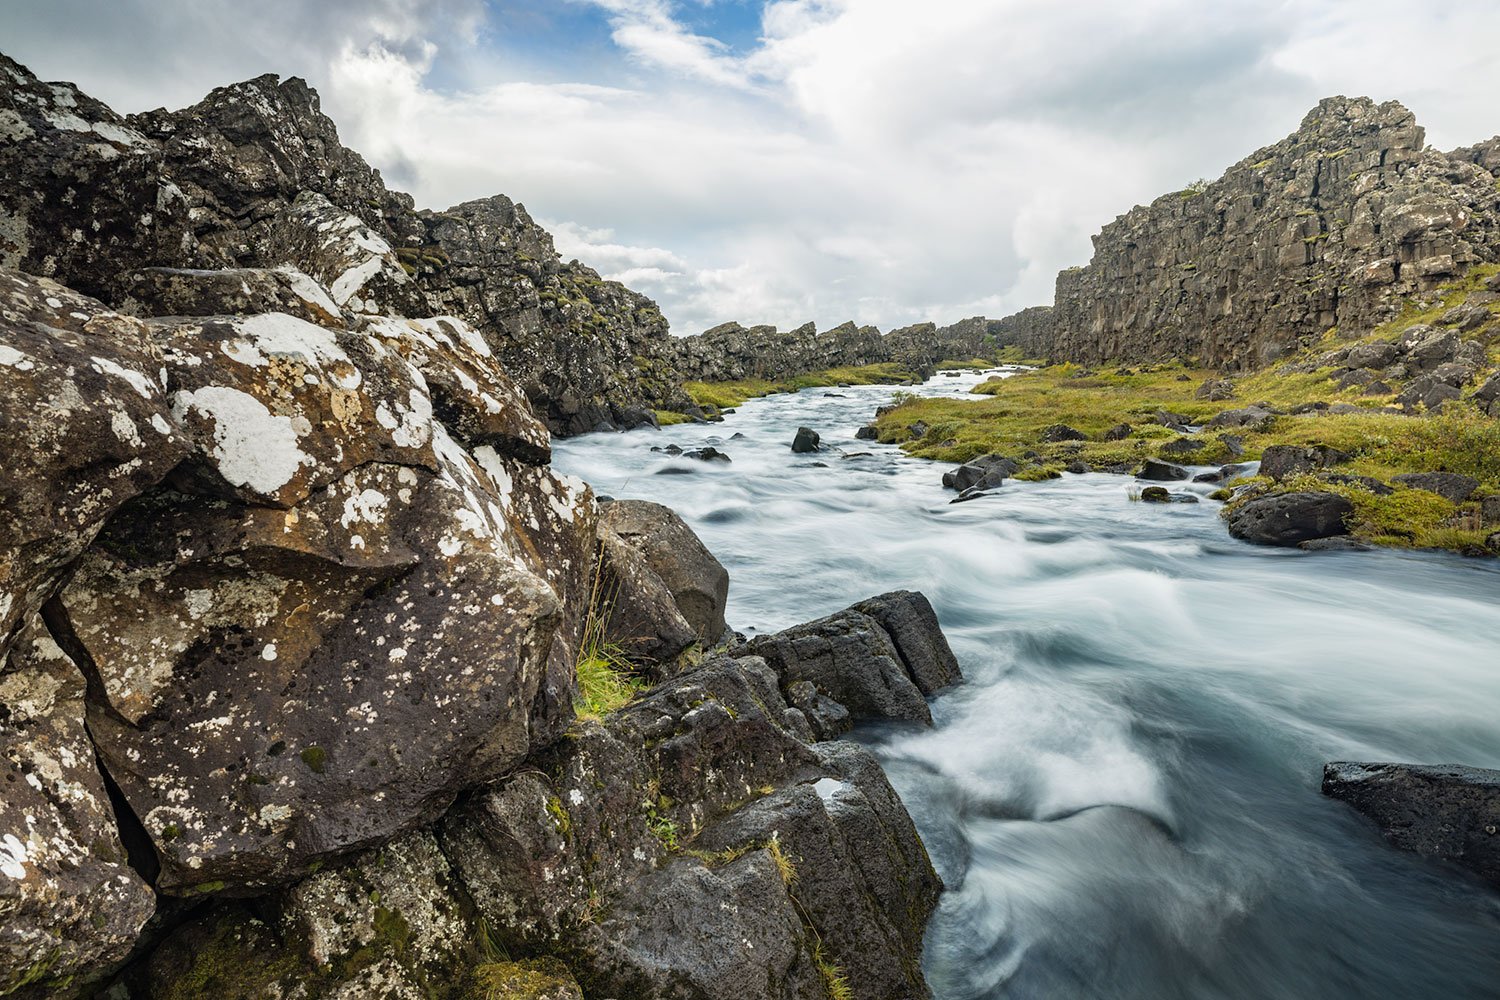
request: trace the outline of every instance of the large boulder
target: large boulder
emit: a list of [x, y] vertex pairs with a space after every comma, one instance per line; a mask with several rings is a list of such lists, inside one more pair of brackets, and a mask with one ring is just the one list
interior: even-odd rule
[[1387, 763], [1332, 762], [1324, 766], [1322, 793], [1345, 802], [1372, 819], [1388, 841], [1398, 847], [1426, 857], [1455, 862], [1500, 889], [1500, 771], [1453, 765], [1439, 766]]
[[810, 453], [820, 450], [820, 435], [815, 431], [806, 427], [799, 427], [790, 446], [793, 453]]
[[1295, 546], [1305, 541], [1349, 534], [1346, 518], [1353, 513], [1353, 505], [1345, 497], [1332, 493], [1313, 491], [1302, 491], [1258, 497], [1227, 509], [1226, 516], [1231, 536], [1258, 544], [1277, 546]]
[[1152, 458], [1147, 458], [1136, 472], [1136, 478], [1151, 481], [1180, 481], [1189, 479], [1189, 473], [1185, 468], [1168, 462]]
[[660, 580], [694, 635], [707, 646], [717, 643], [725, 631], [725, 612], [729, 583], [728, 573], [685, 523], [669, 508], [644, 500], [617, 500], [603, 507], [600, 530], [635, 551], [652, 574]]

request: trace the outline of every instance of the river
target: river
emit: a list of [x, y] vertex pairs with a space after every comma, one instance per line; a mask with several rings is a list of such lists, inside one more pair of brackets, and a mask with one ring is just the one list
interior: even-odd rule
[[[1008, 482], [991, 497], [951, 506], [937, 465], [853, 436], [892, 391], [890, 387], [813, 389], [749, 401], [722, 423], [559, 440], [554, 463], [609, 495], [657, 500], [676, 509], [731, 572], [728, 621], [752, 635], [818, 617], [883, 590], [918, 589], [931, 598], [968, 681], [934, 701], [934, 728], [866, 728], [859, 735], [884, 761], [949, 888], [928, 930], [925, 965], [938, 1000], [981, 998], [1500, 998], [1500, 896], [1458, 870], [1387, 847], [1366, 819], [1318, 793], [1322, 762], [1343, 759], [1500, 766], [1500, 568], [1495, 561], [1403, 552], [1313, 553], [1252, 547], [1228, 538], [1214, 503], [1153, 505], [1131, 502], [1126, 477], [1079, 474], [1040, 484]], [[669, 457], [650, 447], [710, 443], [731, 455], [730, 465]], [[788, 446], [799, 424], [815, 428], [836, 451], [794, 456]], [[966, 372], [905, 391], [963, 395], [980, 377]]]

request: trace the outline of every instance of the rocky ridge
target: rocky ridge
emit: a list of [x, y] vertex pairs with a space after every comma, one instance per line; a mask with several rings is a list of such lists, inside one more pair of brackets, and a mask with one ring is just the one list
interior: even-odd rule
[[[959, 674], [926, 599], [906, 592], [879, 597], [812, 627], [837, 655], [803, 661], [799, 633], [747, 648], [724, 628], [725, 572], [670, 510], [624, 500], [607, 503], [549, 467], [549, 430], [631, 422], [630, 399], [650, 401], [619, 355], [661, 343], [650, 303], [560, 261], [520, 207], [502, 199], [421, 214], [340, 143], [305, 84], [268, 77], [216, 91], [194, 108], [122, 118], [65, 84], [45, 84], [6, 60], [0, 87], [0, 430], [12, 444], [0, 501], [0, 997], [222, 998], [699, 997], [922, 997], [921, 932], [941, 887], [901, 803], [868, 753], [838, 740], [855, 716], [925, 721], [925, 699]], [[578, 670], [605, 642], [655, 687], [599, 719], [577, 718]]]
[[1338, 97], [1321, 101], [1290, 136], [1243, 159], [1216, 181], [1200, 182], [1129, 211], [1096, 234], [1091, 263], [1059, 273], [1052, 313], [1010, 319], [1016, 337], [1033, 355], [1083, 362], [1160, 360], [1177, 356], [1223, 370], [1259, 367], [1315, 341], [1333, 327], [1346, 336], [1359, 337], [1398, 314], [1405, 300], [1430, 292], [1480, 263], [1500, 260], [1499, 138], [1447, 154], [1430, 148], [1412, 113], [1397, 103]]

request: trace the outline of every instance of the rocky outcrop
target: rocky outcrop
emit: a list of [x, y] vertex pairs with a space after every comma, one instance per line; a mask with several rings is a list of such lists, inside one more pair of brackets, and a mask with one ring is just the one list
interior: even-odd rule
[[[1245, 158], [1216, 181], [1195, 184], [1126, 213], [1095, 236], [1091, 263], [1059, 274], [1053, 310], [1037, 338], [1019, 337], [1038, 355], [1074, 361], [1192, 359], [1216, 368], [1253, 368], [1313, 341], [1335, 326], [1345, 335], [1360, 336], [1394, 315], [1403, 301], [1464, 274], [1473, 264], [1500, 259], [1495, 140], [1449, 155], [1426, 147], [1423, 130], [1401, 104], [1337, 97], [1321, 101], [1292, 135]], [[1000, 323], [1034, 330], [1037, 324], [1014, 317]]]
[[50, 278], [143, 317], [281, 311], [317, 322], [383, 314], [419, 318], [451, 313], [476, 329], [552, 430], [564, 434], [653, 422], [652, 407], [694, 410], [680, 389], [666, 324], [652, 302], [576, 262], [562, 263], [548, 235], [519, 206], [502, 196], [466, 203], [444, 212], [416, 211], [410, 196], [387, 190], [378, 172], [340, 142], [335, 125], [320, 110], [317, 94], [301, 80], [266, 76], [215, 90], [192, 108], [121, 117], [68, 84], [42, 84], [22, 66], [0, 56], [0, 172], [0, 265]]
[[1457, 863], [1500, 889], [1500, 771], [1460, 766], [1427, 766], [1406, 764], [1335, 762], [1324, 765], [1322, 793], [1345, 802], [1374, 821], [1385, 838], [1395, 846], [1426, 857]]
[[927, 376], [940, 361], [993, 356], [996, 346], [994, 322], [981, 318], [971, 318], [943, 328], [929, 322], [882, 333], [872, 326], [858, 327], [852, 321], [819, 333], [811, 322], [786, 333], [771, 326], [746, 327], [729, 322], [696, 336], [680, 338], [674, 342], [674, 366], [682, 379], [713, 382], [752, 379], [782, 380], [829, 369], [890, 363], [914, 375]]

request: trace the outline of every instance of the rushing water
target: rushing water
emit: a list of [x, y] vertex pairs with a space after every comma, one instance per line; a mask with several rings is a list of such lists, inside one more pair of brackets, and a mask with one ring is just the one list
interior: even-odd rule
[[[860, 386], [751, 400], [723, 422], [560, 441], [555, 463], [609, 495], [654, 499], [676, 508], [732, 573], [728, 620], [745, 632], [779, 630], [888, 589], [918, 589], [930, 596], [969, 681], [934, 702], [935, 728], [862, 732], [885, 763], [949, 888], [927, 934], [927, 973], [937, 998], [1500, 998], [1500, 897], [1463, 873], [1387, 847], [1366, 820], [1318, 792], [1322, 762], [1338, 758], [1500, 766], [1500, 570], [1494, 562], [1408, 553], [1308, 553], [1250, 547], [1227, 537], [1213, 503], [1161, 506], [1130, 502], [1126, 478], [1085, 474], [1040, 484], [1008, 483], [993, 496], [954, 506], [938, 483], [942, 467], [852, 436], [892, 390]], [[719, 443], [733, 464], [708, 464], [649, 451], [665, 444]], [[793, 456], [788, 445], [798, 424], [816, 428], [837, 451]], [[963, 394], [977, 377], [935, 378], [918, 392]]]

